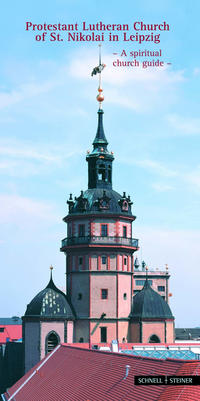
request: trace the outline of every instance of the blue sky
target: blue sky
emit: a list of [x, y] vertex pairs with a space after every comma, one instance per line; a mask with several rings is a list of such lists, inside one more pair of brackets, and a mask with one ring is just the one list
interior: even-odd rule
[[[133, 235], [140, 239], [141, 250], [138, 258], [144, 258], [149, 267], [163, 269], [168, 262], [171, 275], [172, 308], [178, 327], [200, 326], [196, 298], [199, 288], [200, 232], [199, 228], [200, 174], [199, 147], [200, 125], [199, 109], [200, 77], [199, 34], [199, 3], [193, 0], [192, 6], [187, 2], [161, 1], [120, 2], [108, 1], [72, 1], [58, 0], [53, 2], [26, 1], [8, 2], [2, 7], [1, 18], [0, 107], [0, 212], [1, 222], [1, 280], [3, 284], [1, 294], [1, 316], [23, 315], [27, 302], [48, 283], [50, 263], [55, 266], [54, 275], [56, 284], [63, 288], [65, 279], [65, 257], [59, 252], [60, 242], [66, 235], [66, 228], [61, 218], [67, 214], [66, 201], [71, 191], [75, 196], [87, 187], [87, 168], [85, 157], [96, 132], [98, 106], [96, 100], [98, 83], [95, 77], [91, 78], [91, 69], [98, 64], [98, 42], [35, 42], [33, 32], [25, 32], [25, 21], [36, 23], [92, 23], [96, 22], [130, 24], [138, 20], [147, 23], [161, 23], [165, 20], [170, 26], [170, 32], [161, 32], [161, 43], [139, 45], [134, 42], [103, 42], [103, 61], [106, 65], [103, 75], [104, 101], [104, 126], [110, 149], [115, 154], [113, 183], [115, 189], [121, 193], [126, 191], [134, 201], [133, 212], [138, 216], [134, 224]], [[124, 49], [128, 51], [142, 49], [153, 50], [162, 49], [164, 61], [173, 63], [170, 67], [154, 69], [114, 68], [112, 64], [114, 59], [113, 52], [120, 52]]]

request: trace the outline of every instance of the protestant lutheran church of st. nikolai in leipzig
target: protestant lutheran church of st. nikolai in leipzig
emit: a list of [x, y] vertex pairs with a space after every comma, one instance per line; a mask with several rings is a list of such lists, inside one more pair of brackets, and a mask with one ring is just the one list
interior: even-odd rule
[[104, 99], [101, 83], [101, 73], [105, 66], [100, 60], [99, 65], [93, 69], [92, 75], [99, 74], [99, 85], [97, 99], [99, 105], [97, 131], [93, 143], [93, 150], [87, 153], [86, 159], [88, 164], [88, 189], [80, 192], [79, 196], [73, 198], [71, 193], [67, 201], [68, 207], [68, 215], [63, 219], [67, 226], [67, 236], [62, 241], [61, 251], [66, 255], [66, 295], [54, 285], [52, 275], [46, 288], [36, 295], [34, 299], [28, 304], [26, 312], [23, 318], [23, 339], [25, 346], [25, 372], [33, 366], [59, 343], [88, 343], [92, 345], [100, 343], [110, 343], [116, 338], [118, 342], [145, 343], [174, 343], [174, 318], [168, 304], [168, 272], [145, 272], [145, 262], [140, 269], [138, 258], [134, 258], [134, 254], [139, 248], [138, 239], [133, 238], [134, 229], [132, 224], [136, 218], [132, 212], [132, 202], [129, 195], [117, 193], [112, 186], [112, 172], [114, 156], [108, 149], [108, 142], [104, 132], [102, 103]]

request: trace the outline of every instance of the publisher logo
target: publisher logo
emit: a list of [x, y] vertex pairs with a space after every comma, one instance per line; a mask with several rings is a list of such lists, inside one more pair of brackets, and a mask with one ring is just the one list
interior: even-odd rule
[[161, 375], [163, 376], [135, 376], [134, 381], [135, 385], [185, 385], [200, 385], [200, 376], [167, 376]]

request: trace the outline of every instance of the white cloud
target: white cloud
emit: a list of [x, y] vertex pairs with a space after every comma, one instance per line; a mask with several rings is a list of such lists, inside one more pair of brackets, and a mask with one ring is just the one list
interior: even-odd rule
[[[173, 102], [176, 95], [176, 85], [184, 80], [184, 71], [174, 71], [167, 67], [142, 69], [143, 68], [133, 68], [113, 67], [113, 61], [117, 57], [107, 53], [104, 56], [107, 66], [103, 72], [103, 81], [106, 85], [105, 97], [108, 102], [118, 104], [126, 108], [130, 108], [138, 112], [143, 112], [154, 109], [157, 107], [165, 107], [169, 103]], [[87, 87], [83, 92], [79, 89], [79, 97], [91, 97], [95, 95], [88, 90], [88, 83], [98, 79], [97, 77], [91, 78], [91, 72], [93, 67], [98, 64], [96, 54], [96, 52], [86, 50], [72, 54], [70, 62], [65, 61], [54, 63], [47, 75], [44, 74], [44, 66], [40, 61], [35, 70], [37, 73], [30, 70], [29, 75], [25, 74], [24, 81], [22, 75], [21, 79], [22, 83], [18, 84], [9, 91], [0, 91], [0, 110], [32, 98], [38, 98], [39, 95], [50, 93], [54, 89], [60, 88], [59, 91], [62, 91], [61, 98], [63, 95], [63, 87], [67, 88], [71, 83], [73, 78], [82, 80], [82, 86], [87, 83]], [[48, 102], [50, 108], [52, 103]], [[163, 103], [163, 95], [165, 99]]]
[[4, 108], [20, 102], [26, 99], [34, 97], [47, 92], [51, 89], [53, 88], [54, 84], [53, 82], [45, 82], [41, 83], [30, 83], [24, 84], [20, 86], [16, 89], [14, 89], [9, 92], [0, 92], [0, 110]]
[[[116, 57], [110, 54], [104, 54], [103, 58], [106, 62], [107, 66], [104, 70], [102, 74], [103, 83], [106, 83], [105, 100], [108, 102], [118, 104], [126, 108], [130, 108], [138, 112], [143, 112], [163, 107], [167, 107], [168, 104], [174, 103], [176, 96], [176, 87], [180, 82], [184, 81], [184, 71], [174, 71], [167, 67], [159, 68], [152, 68], [144, 69], [141, 67], [114, 67], [113, 62]], [[98, 64], [96, 56], [94, 52], [88, 51], [83, 52], [81, 51], [74, 56], [69, 67], [69, 74], [77, 79], [81, 79], [83, 82], [87, 80], [88, 81], [92, 68]], [[98, 81], [96, 76], [92, 79]], [[125, 58], [120, 60], [126, 61]], [[163, 97], [164, 96], [165, 102], [163, 102]], [[91, 97], [89, 93], [87, 97]]]
[[49, 153], [42, 153], [41, 151], [37, 150], [32, 147], [34, 145], [24, 146], [23, 144], [19, 144], [15, 143], [15, 146], [5, 146], [0, 144], [0, 155], [17, 158], [33, 159], [36, 160], [48, 162], [56, 162], [61, 161], [59, 157]]
[[143, 160], [136, 162], [136, 164], [141, 167], [150, 169], [157, 173], [159, 175], [167, 177], [172, 177], [177, 176], [177, 172], [165, 166], [161, 163], [156, 161], [150, 160]]
[[195, 67], [193, 71], [193, 75], [195, 76], [199, 76], [200, 74], [200, 68], [199, 67]]
[[198, 167], [189, 173], [185, 174], [185, 179], [188, 183], [189, 184], [198, 191], [200, 190], [200, 166], [196, 166]]
[[180, 134], [180, 132], [185, 135], [192, 134], [199, 134], [200, 132], [200, 118], [194, 118], [186, 117], [175, 114], [172, 114], [167, 116], [167, 119], [170, 124], [174, 129], [179, 131]]
[[40, 220], [51, 221], [56, 221], [57, 219], [56, 213], [53, 205], [48, 202], [40, 201], [18, 195], [0, 194], [0, 217], [1, 223], [10, 223], [22, 225], [25, 223], [28, 227], [29, 223], [38, 224]]
[[[120, 61], [127, 61], [126, 58], [122, 58], [108, 54], [104, 54], [104, 58], [106, 61], [106, 67], [103, 72], [103, 82], [114, 85], [117, 84], [118, 85], [130, 84], [130, 82], [143, 83], [147, 84], [147, 86], [155, 89], [155, 83], [159, 83], [163, 85], [167, 85], [173, 83], [180, 82], [184, 80], [184, 71], [181, 70], [176, 72], [172, 71], [168, 67], [158, 68], [154, 68], [152, 67], [145, 69], [141, 67], [114, 67], [113, 62], [116, 58], [116, 57], [120, 59]], [[89, 76], [94, 66], [98, 65], [96, 56], [93, 51], [92, 53], [88, 51], [84, 53], [84, 58], [82, 51], [78, 54], [72, 60], [69, 69], [71, 76], [81, 79], [88, 79]], [[130, 59], [127, 57], [128, 61]]]
[[7, 173], [12, 176], [19, 176], [23, 177], [31, 175], [39, 174], [43, 171], [49, 173], [49, 169], [54, 167], [58, 168], [66, 164], [67, 160], [78, 154], [82, 152], [77, 145], [70, 145], [70, 151], [66, 152], [64, 147], [58, 145], [42, 143], [37, 145], [35, 143], [26, 141], [18, 141], [14, 139], [7, 140], [2, 138], [0, 141], [0, 153], [1, 157], [0, 168], [0, 174]]
[[127, 157], [126, 159], [119, 158], [120, 160], [121, 161], [129, 165], [135, 165], [152, 171], [159, 175], [166, 177], [176, 177], [178, 174], [178, 172], [166, 166], [160, 162], [148, 159], [142, 160], [136, 160]]
[[162, 183], [153, 183], [152, 185], [153, 189], [154, 189], [158, 192], [166, 192], [171, 190], [174, 189], [173, 186]]

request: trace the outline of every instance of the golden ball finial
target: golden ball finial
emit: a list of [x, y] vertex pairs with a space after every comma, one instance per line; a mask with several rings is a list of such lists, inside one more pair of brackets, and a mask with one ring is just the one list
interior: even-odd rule
[[53, 270], [53, 266], [51, 264], [50, 268], [51, 272]]
[[99, 86], [98, 90], [99, 94], [97, 96], [97, 101], [101, 103], [103, 100], [104, 102], [104, 96], [102, 92], [103, 92], [103, 89]]
[[97, 101], [100, 102], [104, 101], [104, 97], [102, 93], [101, 92], [98, 96], [97, 94]]
[[170, 269], [168, 268], [168, 264], [165, 264], [166, 268], [166, 270]]

